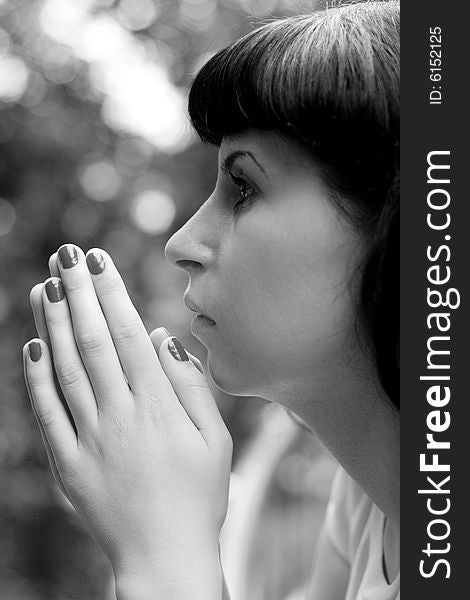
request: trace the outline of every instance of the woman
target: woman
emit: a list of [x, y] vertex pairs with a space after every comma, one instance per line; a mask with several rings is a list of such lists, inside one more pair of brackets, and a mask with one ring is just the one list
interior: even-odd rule
[[[289, 408], [316, 434], [342, 465], [335, 480], [308, 596], [311, 600], [394, 599], [399, 597], [399, 559], [398, 274], [399, 8], [395, 2], [350, 5], [321, 15], [295, 17], [265, 25], [216, 55], [199, 73], [189, 95], [190, 118], [202, 139], [219, 147], [219, 170], [215, 191], [199, 210], [169, 241], [165, 252], [170, 261], [190, 275], [184, 302], [195, 315], [191, 329], [208, 350], [207, 374], [221, 390], [242, 397], [259, 396]], [[179, 341], [160, 328], [148, 337], [110, 257], [102, 250], [83, 251], [65, 244], [51, 260], [52, 278], [32, 289], [32, 304], [40, 337], [24, 348], [25, 377], [55, 478], [112, 562], [118, 599], [162, 598], [222, 599], [223, 575], [218, 552], [219, 532], [225, 518], [232, 443], [197, 360], [187, 354]], [[63, 404], [52, 379], [55, 370], [63, 395]]]

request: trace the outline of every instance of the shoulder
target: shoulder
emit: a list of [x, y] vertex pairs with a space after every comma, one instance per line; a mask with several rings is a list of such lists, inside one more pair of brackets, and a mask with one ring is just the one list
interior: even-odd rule
[[351, 541], [355, 536], [351, 529], [353, 521], [357, 521], [356, 515], [359, 507], [364, 500], [364, 493], [346, 473], [340, 466], [334, 477], [324, 525], [317, 546], [312, 576], [308, 589], [307, 600], [344, 600], [348, 587], [351, 573], [352, 555]]
[[385, 516], [364, 491], [343, 469], [339, 467], [333, 482], [325, 523], [325, 534], [337, 554], [342, 557], [349, 569], [349, 579], [346, 593], [343, 599], [350, 600], [361, 598], [373, 598], [379, 600], [399, 600], [400, 579], [399, 574], [395, 580], [389, 583], [386, 578], [383, 566], [383, 535]]

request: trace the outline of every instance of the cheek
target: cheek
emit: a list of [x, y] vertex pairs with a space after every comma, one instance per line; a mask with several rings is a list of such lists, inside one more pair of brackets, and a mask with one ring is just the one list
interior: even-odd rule
[[232, 245], [222, 268], [223, 314], [219, 327], [224, 344], [223, 350], [217, 348], [218, 356], [214, 351], [212, 358], [213, 377], [223, 381], [232, 380], [231, 386], [246, 386], [254, 395], [257, 385], [272, 384], [276, 377], [282, 378], [320, 367], [328, 361], [338, 360], [350, 332], [354, 316], [348, 285], [351, 274], [350, 266], [353, 247], [344, 241], [344, 236], [326, 235], [325, 229], [316, 231], [310, 227], [304, 232], [297, 227], [295, 236], [278, 223], [268, 230], [257, 228], [256, 236], [248, 234]]

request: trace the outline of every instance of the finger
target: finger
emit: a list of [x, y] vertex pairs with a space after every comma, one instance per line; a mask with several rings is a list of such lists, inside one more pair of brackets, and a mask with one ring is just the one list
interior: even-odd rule
[[[161, 327], [154, 330], [150, 333], [150, 338], [158, 355], [159, 349], [161, 344], [166, 338], [171, 337], [169, 332], [163, 327]], [[190, 360], [200, 373], [204, 374], [203, 368], [202, 364], [199, 359], [190, 353], [186, 350], [188, 356]]]
[[[44, 311], [43, 298], [43, 290], [44, 284], [40, 283], [33, 287], [30, 294], [30, 300], [38, 336], [40, 338], [48, 345], [50, 352], [51, 350], [51, 344]], [[57, 378], [57, 374], [55, 369], [53, 374], [54, 378], [54, 382], [62, 403], [66, 402], [61, 392], [61, 388]], [[42, 429], [42, 427], [39, 420], [37, 418], [39, 428]]]
[[[75, 341], [92, 385], [95, 391], [97, 404], [102, 407], [115, 407], [116, 398], [123, 402], [130, 397], [129, 387], [126, 380], [107, 324], [96, 295], [82, 250], [75, 246], [68, 244], [58, 249], [58, 264], [70, 313]], [[48, 320], [49, 334], [52, 336]], [[45, 317], [48, 319], [48, 310]]]
[[[43, 290], [44, 284], [40, 283], [33, 287], [30, 294], [30, 300], [38, 336], [40, 338], [49, 346], [49, 350], [51, 351], [51, 344], [44, 311], [43, 298]], [[54, 383], [63, 403], [66, 401], [61, 393], [61, 388], [57, 378], [57, 374], [54, 370]], [[41, 427], [39, 419], [38, 421], [39, 428]]]
[[50, 273], [52, 277], [60, 277], [60, 273], [58, 265], [58, 262], [57, 251], [50, 256], [48, 263]]
[[38, 336], [46, 343], [50, 346], [50, 341], [44, 311], [42, 298], [43, 294], [43, 283], [39, 283], [32, 288], [30, 294], [30, 302]]
[[159, 390], [162, 403], [167, 398], [171, 404], [174, 400], [174, 393], [162, 369], [155, 350], [146, 330], [128, 294], [121, 277], [109, 255], [101, 249], [92, 249], [87, 254], [86, 259], [95, 290], [123, 368], [132, 390], [139, 394], [146, 391], [151, 387]]
[[98, 414], [94, 391], [76, 345], [67, 301], [65, 297], [61, 280], [57, 278], [49, 278], [43, 287], [43, 303], [45, 318], [47, 324], [57, 379], [80, 435], [84, 435], [97, 425]]
[[45, 449], [51, 471], [56, 482], [63, 494], [68, 498], [68, 496], [59, 473], [51, 447], [43, 426], [37, 414], [34, 406], [26, 372], [26, 365], [25, 356], [23, 353], [24, 376], [25, 382], [25, 386], [27, 390], [30, 401], [32, 411], [36, 421]]
[[158, 354], [161, 363], [166, 375], [171, 383], [178, 398], [191, 420], [200, 431], [209, 447], [230, 436], [222, 418], [206, 379], [197, 369], [190, 360], [182, 344], [175, 336], [166, 339], [161, 343]]
[[60, 470], [69, 468], [71, 462], [75, 459], [77, 451], [77, 438], [74, 428], [54, 386], [52, 365], [47, 345], [41, 339], [34, 339], [27, 343], [23, 348], [25, 375], [33, 409], [41, 425], [45, 437], [50, 445], [51, 452], [54, 458], [54, 465]]

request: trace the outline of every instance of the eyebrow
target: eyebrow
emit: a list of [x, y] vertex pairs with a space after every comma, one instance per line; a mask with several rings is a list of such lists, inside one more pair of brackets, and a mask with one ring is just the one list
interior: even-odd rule
[[247, 157], [251, 158], [261, 171], [266, 175], [266, 171], [258, 161], [251, 151], [243, 151], [239, 150], [231, 153], [225, 158], [221, 167], [223, 172], [228, 173], [236, 159], [241, 158]]

